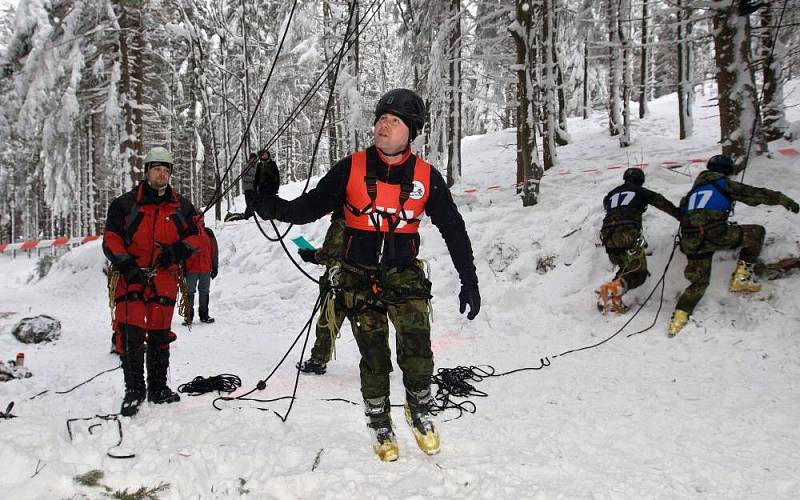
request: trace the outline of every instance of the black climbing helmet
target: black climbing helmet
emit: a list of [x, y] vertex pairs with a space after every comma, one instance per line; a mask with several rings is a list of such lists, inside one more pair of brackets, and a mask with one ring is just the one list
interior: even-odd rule
[[717, 172], [727, 176], [733, 174], [735, 165], [733, 161], [730, 157], [723, 155], [715, 155], [709, 159], [706, 168], [711, 171]]
[[376, 106], [375, 111], [375, 123], [384, 114], [389, 113], [399, 117], [409, 129], [409, 141], [413, 141], [421, 131], [425, 123], [426, 109], [425, 104], [422, 98], [414, 92], [408, 89], [400, 88], [388, 91], [381, 97]]
[[645, 181], [645, 175], [643, 171], [639, 168], [628, 168], [624, 173], [623, 177], [623, 181], [632, 183], [638, 186], [642, 186]]

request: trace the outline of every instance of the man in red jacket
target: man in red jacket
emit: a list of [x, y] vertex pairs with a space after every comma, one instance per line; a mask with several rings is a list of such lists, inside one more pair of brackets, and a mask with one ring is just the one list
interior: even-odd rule
[[210, 281], [217, 276], [218, 268], [218, 245], [213, 231], [209, 228], [205, 228], [200, 234], [200, 250], [186, 261], [186, 277], [188, 292], [188, 300], [191, 307], [191, 311], [182, 324], [186, 326], [192, 323], [194, 315], [194, 303], [195, 293], [199, 290], [199, 318], [202, 323], [213, 323], [215, 319], [209, 316], [209, 303]]
[[[181, 270], [178, 265], [199, 249], [201, 218], [191, 203], [173, 191], [169, 183], [173, 163], [171, 154], [164, 147], [153, 147], [145, 157], [145, 179], [131, 191], [115, 199], [109, 207], [103, 241], [103, 251], [120, 277], [115, 292], [114, 322], [125, 381], [125, 394], [120, 413], [125, 416], [133, 416], [145, 398], [154, 403], [173, 403], [181, 398], [165, 384], [169, 363], [169, 345], [177, 336], [170, 330]], [[147, 386], [144, 379], [145, 341], [147, 358]]]

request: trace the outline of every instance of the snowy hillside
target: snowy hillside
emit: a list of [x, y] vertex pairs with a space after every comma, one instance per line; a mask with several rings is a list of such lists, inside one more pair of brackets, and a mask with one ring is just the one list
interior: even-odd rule
[[[763, 291], [750, 297], [728, 294], [727, 285], [737, 254], [723, 251], [715, 256], [712, 285], [688, 326], [675, 339], [666, 338], [666, 327], [677, 295], [687, 284], [682, 275], [685, 257], [678, 252], [667, 272], [663, 308], [655, 327], [639, 336], [625, 337], [650, 325], [660, 304], [658, 291], [623, 333], [593, 349], [557, 356], [566, 351], [596, 343], [613, 334], [631, 316], [599, 316], [592, 292], [613, 273], [599, 241], [602, 196], [621, 181], [622, 167], [646, 162], [647, 186], [677, 203], [703, 165], [687, 162], [717, 153], [717, 111], [698, 95], [694, 138], [678, 142], [675, 96], [651, 103], [651, 116], [633, 125], [635, 145], [623, 151], [605, 132], [606, 116], [569, 122], [573, 144], [559, 149], [559, 166], [543, 177], [541, 205], [524, 209], [514, 191], [514, 131], [464, 139], [464, 182], [453, 189], [472, 239], [484, 305], [473, 322], [458, 314], [458, 279], [439, 233], [426, 220], [421, 255], [431, 264], [434, 299], [433, 340], [436, 368], [488, 364], [501, 371], [540, 366], [540, 358], [548, 357], [551, 366], [474, 383], [489, 397], [473, 399], [478, 411], [458, 419], [450, 411], [438, 416], [443, 452], [430, 458], [419, 452], [398, 408], [393, 410], [401, 452], [398, 463], [381, 463], [373, 455], [361, 407], [328, 398], [360, 402], [357, 347], [347, 326], [325, 376], [300, 376], [297, 400], [286, 424], [261, 406], [284, 414], [288, 401], [222, 403], [223, 412], [211, 408], [212, 395], [185, 398], [175, 405], [144, 405], [137, 417], [123, 420], [124, 448], [137, 456], [119, 461], [105, 455], [118, 438], [115, 424], [88, 429], [93, 422], [74, 423], [74, 441], [67, 436], [65, 420], [117, 412], [124, 391], [121, 371], [111, 372], [65, 395], [56, 394], [119, 362], [109, 351], [110, 323], [99, 241], [77, 249], [60, 259], [46, 278], [28, 283], [36, 259], [0, 257], [0, 357], [6, 359], [23, 350], [34, 377], [0, 384], [0, 410], [13, 400], [15, 420], [0, 420], [0, 490], [4, 499], [100, 498], [103, 490], [77, 485], [71, 478], [96, 468], [106, 472], [103, 482], [115, 490], [170, 483], [161, 498], [414, 499], [800, 498], [800, 355], [800, 273], [765, 283]], [[211, 311], [217, 323], [193, 326], [191, 333], [174, 321], [179, 340], [173, 345], [170, 383], [173, 388], [201, 374], [236, 373], [248, 391], [274, 368], [308, 319], [318, 289], [291, 265], [279, 245], [266, 242], [252, 221], [215, 226], [221, 253], [220, 275], [212, 284]], [[800, 217], [781, 208], [737, 205], [735, 220], [767, 226], [764, 260], [800, 255]], [[678, 226], [669, 216], [651, 208], [644, 217], [651, 278], [626, 301], [640, 304], [664, 271]], [[777, 154], [755, 160], [744, 181], [777, 190], [800, 200], [800, 160]], [[60, 341], [32, 348], [16, 342], [9, 330], [21, 317], [43, 313], [62, 320], [64, 331]], [[300, 345], [256, 398], [268, 399], [291, 395]], [[328, 222], [324, 220], [291, 231], [320, 245]], [[393, 404], [402, 403], [401, 373], [392, 373]], [[302, 186], [283, 186], [280, 194], [291, 199]], [[670, 161], [687, 163], [676, 170], [659, 166]], [[790, 119], [800, 119], [799, 108], [788, 106]], [[303, 264], [313, 276], [322, 273], [319, 267]], [[791, 145], [773, 142], [773, 151]]]

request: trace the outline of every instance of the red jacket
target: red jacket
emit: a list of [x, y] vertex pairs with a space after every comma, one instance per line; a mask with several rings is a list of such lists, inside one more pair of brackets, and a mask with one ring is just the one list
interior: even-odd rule
[[198, 252], [190, 257], [186, 262], [186, 273], [216, 273], [218, 266], [218, 245], [213, 231], [209, 228], [205, 228], [200, 234], [200, 247]]
[[156, 243], [166, 246], [181, 241], [194, 254], [200, 247], [200, 232], [196, 221], [200, 220], [199, 214], [190, 201], [175, 193], [169, 185], [164, 195], [160, 196], [143, 181], [137, 187], [117, 198], [110, 204], [103, 240], [103, 250], [108, 259], [115, 265], [125, 260], [134, 258], [137, 266], [143, 268], [152, 268], [160, 251]]

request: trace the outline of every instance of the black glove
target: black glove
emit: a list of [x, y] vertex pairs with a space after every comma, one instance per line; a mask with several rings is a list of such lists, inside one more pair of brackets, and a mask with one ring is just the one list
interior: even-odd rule
[[146, 277], [142, 269], [137, 266], [135, 260], [131, 258], [124, 260], [118, 264], [116, 266], [128, 285], [137, 284], [144, 284], [146, 280]]
[[460, 313], [464, 313], [466, 309], [467, 305], [469, 305], [470, 310], [466, 317], [470, 320], [472, 320], [476, 317], [480, 310], [481, 299], [477, 283], [463, 283], [459, 295], [460, 309]]
[[798, 203], [793, 200], [789, 199], [784, 205], [786, 209], [796, 214], [800, 211], [800, 205], [798, 205]]
[[298, 252], [302, 260], [309, 263], [315, 264], [319, 263], [316, 260], [316, 250], [306, 249], [299, 249]]
[[156, 259], [155, 265], [160, 268], [165, 269], [186, 259], [191, 255], [191, 251], [184, 243], [179, 241], [173, 244], [165, 245], [166, 244], [156, 243], [156, 244], [161, 250]]
[[215, 268], [211, 271], [210, 276], [211, 277], [209, 278], [214, 279], [217, 277], [218, 273], [218, 269], [216, 268]]
[[276, 219], [277, 201], [279, 198], [274, 194], [267, 194], [257, 193], [254, 191], [245, 191], [245, 198], [247, 205], [245, 215], [251, 214], [255, 211], [262, 219]]

